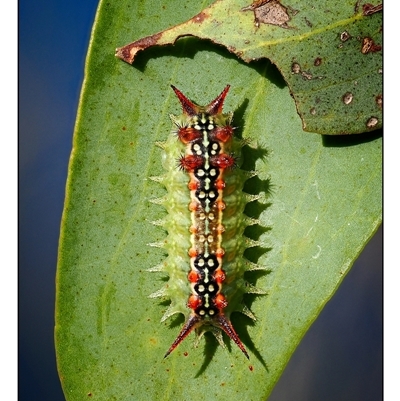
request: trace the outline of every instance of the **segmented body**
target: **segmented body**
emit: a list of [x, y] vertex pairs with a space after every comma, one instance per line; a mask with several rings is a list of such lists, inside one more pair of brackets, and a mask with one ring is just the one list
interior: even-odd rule
[[[168, 196], [158, 203], [162, 203], [169, 213], [163, 224], [168, 229], [168, 237], [163, 246], [168, 250], [168, 258], [161, 269], [167, 271], [170, 277], [168, 284], [163, 290], [157, 292], [154, 296], [168, 296], [171, 300], [171, 305], [164, 316], [163, 320], [175, 313], [183, 313], [186, 317], [186, 321], [177, 337], [165, 355], [169, 355], [193, 329], [200, 336], [207, 330], [213, 331], [218, 340], [222, 343], [221, 330], [225, 332], [238, 346], [248, 359], [248, 354], [231, 323], [230, 316], [233, 311], [240, 311], [252, 316], [250, 311], [242, 304], [244, 292], [251, 292], [243, 279], [244, 272], [247, 268], [243, 253], [246, 248], [246, 241], [242, 234], [246, 225], [243, 210], [249, 199], [242, 191], [244, 182], [249, 174], [236, 167], [236, 161], [243, 143], [233, 136], [232, 113], [223, 114], [222, 110], [224, 101], [230, 86], [228, 85], [216, 99], [206, 106], [199, 106], [184, 96], [176, 87], [172, 87], [182, 106], [183, 116], [170, 116], [176, 127], [174, 134], [161, 146], [165, 149], [164, 166], [169, 172], [164, 176], [156, 178], [167, 186]], [[177, 159], [179, 169], [175, 168]]]

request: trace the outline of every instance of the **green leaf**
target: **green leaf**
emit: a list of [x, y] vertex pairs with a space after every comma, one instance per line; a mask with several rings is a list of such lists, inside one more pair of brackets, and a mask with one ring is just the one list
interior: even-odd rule
[[[289, 91], [276, 67], [264, 59], [246, 65], [223, 48], [196, 38], [183, 38], [173, 46], [153, 48], [139, 54], [133, 67], [114, 58], [114, 47], [134, 37], [142, 37], [180, 23], [199, 13], [207, 4], [174, 0], [169, 3], [116, 0], [100, 2], [88, 55], [70, 162], [59, 250], [55, 336], [59, 374], [67, 400], [169, 400], [236, 399], [265, 400], [302, 337], [336, 289], [367, 242], [381, 222], [381, 137], [378, 131], [355, 136], [329, 137], [304, 133]], [[260, 227], [250, 228], [249, 235], [265, 244], [264, 249], [252, 248], [247, 256], [254, 262], [269, 267], [270, 273], [249, 276], [269, 294], [248, 299], [251, 309], [258, 319], [254, 325], [245, 317], [233, 315], [233, 323], [250, 354], [250, 364], [233, 343], [225, 351], [209, 335], [194, 349], [189, 337], [167, 359], [162, 357], [178, 333], [184, 319], [159, 320], [168, 305], [147, 297], [162, 286], [163, 276], [145, 271], [162, 262], [165, 256], [161, 251], [146, 245], [165, 239], [165, 233], [148, 222], [162, 218], [164, 210], [149, 201], [165, 194], [164, 189], [148, 178], [161, 174], [161, 151], [154, 143], [166, 139], [171, 129], [168, 113], [179, 113], [180, 107], [169, 85], [174, 84], [198, 104], [205, 104], [216, 96], [228, 82], [231, 86], [224, 110], [234, 110], [234, 123], [241, 135], [252, 140], [244, 155], [246, 168], [258, 170], [259, 176], [250, 180], [245, 189], [254, 194], [268, 192], [264, 198], [250, 205], [248, 212], [260, 220]]]
[[[178, 38], [186, 36], [196, 36], [224, 46], [230, 51], [247, 62], [267, 57], [276, 65], [288, 85], [303, 123], [303, 130], [325, 134], [343, 134], [360, 133], [382, 127], [382, 4], [375, 6], [352, 0], [343, 1], [339, 4], [332, 0], [319, 1], [317, 6], [312, 2], [301, 0], [294, 0], [286, 7], [277, 0], [259, 0], [245, 8], [241, 0], [223, 0], [216, 2], [186, 22], [166, 30], [138, 40], [117, 50], [117, 56], [132, 64], [138, 51], [156, 45], [173, 44]], [[245, 11], [252, 11], [258, 28], [254, 28], [252, 15]]]

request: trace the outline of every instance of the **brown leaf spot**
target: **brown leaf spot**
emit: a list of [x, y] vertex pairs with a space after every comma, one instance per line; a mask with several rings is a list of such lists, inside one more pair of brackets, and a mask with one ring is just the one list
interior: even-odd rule
[[296, 62], [292, 64], [291, 69], [291, 70], [293, 74], [297, 74], [301, 72], [301, 66], [297, 63]]
[[303, 78], [303, 79], [308, 80], [309, 80], [313, 79], [313, 75], [309, 72], [305, 71], [302, 71], [301, 74]]
[[[318, 76], [314, 77], [312, 73], [308, 71], [303, 71], [301, 68], [300, 64], [296, 62], [293, 62], [291, 66], [291, 70], [292, 74], [301, 74], [302, 78], [305, 80], [319, 79], [323, 79], [325, 77], [321, 76]], [[320, 59], [321, 61], [317, 61], [317, 64], [313, 64], [317, 66], [322, 62], [322, 60], [322, 59]]]
[[117, 49], [116, 50], [115, 56], [119, 58], [128, 63], [132, 64], [136, 55], [138, 51], [143, 50], [149, 47], [156, 45], [163, 33], [162, 32], [140, 39], [125, 46]]
[[382, 94], [380, 94], [376, 96], [375, 99], [376, 103], [380, 109], [382, 109], [383, 103], [383, 98]]
[[314, 62], [314, 66], [320, 66], [322, 63], [322, 58], [318, 57], [316, 58], [315, 58]]
[[208, 16], [208, 14], [204, 11], [200, 13], [193, 17], [191, 20], [196, 23], [202, 23]]
[[369, 118], [366, 124], [366, 127], [369, 128], [374, 128], [378, 123], [378, 119], [376, 117], [372, 117], [370, 118]]
[[358, 13], [359, 8], [361, 0], [357, 0], [357, 1], [354, 7], [354, 12], [357, 13]]
[[308, 27], [312, 28], [313, 26], [313, 24], [305, 17], [304, 16], [304, 20]]
[[367, 3], [362, 6], [363, 14], [364, 16], [368, 16], [378, 12], [382, 11], [383, 7], [383, 5], [382, 3], [377, 5], [376, 6], [369, 3]]
[[381, 50], [382, 48], [382, 46], [376, 44], [372, 38], [368, 37], [364, 37], [362, 42], [362, 46], [361, 50], [362, 54], [367, 54], [373, 52], [377, 52]]
[[287, 23], [291, 19], [288, 13], [289, 8], [294, 14], [298, 12], [287, 7], [283, 6], [278, 0], [255, 0], [252, 4], [241, 9], [241, 11], [254, 11], [254, 23], [256, 27], [259, 27], [261, 23], [273, 25], [288, 29], [290, 27]]
[[353, 99], [353, 94], [351, 92], [347, 92], [343, 95], [342, 99], [343, 103], [347, 105], [351, 103]]
[[351, 36], [350, 35], [347, 31], [343, 31], [340, 35], [340, 40], [343, 42], [347, 41]]

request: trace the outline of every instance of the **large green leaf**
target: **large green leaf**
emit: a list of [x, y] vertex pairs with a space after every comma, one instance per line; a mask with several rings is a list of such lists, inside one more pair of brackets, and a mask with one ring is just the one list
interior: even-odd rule
[[[114, 48], [134, 37], [140, 38], [187, 20], [209, 4], [175, 0], [167, 3], [116, 0], [101, 2], [94, 27], [74, 137], [61, 232], [57, 278], [56, 337], [58, 369], [67, 400], [175, 400], [232, 399], [265, 400], [301, 338], [335, 290], [381, 221], [381, 139], [378, 132], [346, 137], [325, 137], [304, 132], [288, 89], [276, 68], [266, 60], [246, 64], [221, 47], [193, 38], [181, 39], [174, 47], [153, 48], [139, 54], [133, 67], [114, 58]], [[248, 213], [260, 219], [260, 226], [252, 227], [246, 234], [266, 244], [245, 253], [252, 261], [268, 267], [269, 273], [250, 276], [251, 280], [267, 290], [268, 295], [247, 299], [258, 320], [255, 325], [243, 316], [233, 316], [233, 322], [250, 353], [250, 364], [233, 345], [224, 350], [209, 336], [194, 349], [189, 338], [166, 359], [162, 357], [178, 333], [182, 318], [159, 323], [167, 303], [148, 299], [148, 295], [161, 288], [163, 276], [145, 271], [163, 261], [164, 253], [146, 244], [163, 240], [165, 233], [148, 222], [162, 217], [164, 210], [148, 201], [164, 194], [164, 189], [148, 177], [162, 174], [160, 149], [154, 143], [166, 138], [172, 128], [167, 114], [180, 112], [177, 101], [169, 86], [171, 82], [200, 104], [208, 103], [228, 82], [232, 86], [224, 109], [235, 111], [234, 122], [242, 136], [254, 140], [244, 153], [245, 167], [258, 170], [259, 176], [250, 180], [245, 189], [254, 194], [268, 192], [262, 199], [249, 205]]]

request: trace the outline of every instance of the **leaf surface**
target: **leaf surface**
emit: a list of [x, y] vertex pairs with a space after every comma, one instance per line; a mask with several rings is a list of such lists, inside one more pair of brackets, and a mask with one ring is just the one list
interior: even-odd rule
[[[133, 67], [114, 58], [113, 49], [133, 37], [143, 37], [181, 23], [209, 5], [175, 0], [166, 3], [119, 0], [100, 2], [90, 46], [73, 143], [61, 230], [57, 276], [56, 326], [55, 331], [58, 368], [66, 400], [221, 400], [232, 399], [265, 400], [281, 374], [295, 348], [324, 305], [330, 298], [381, 221], [381, 139], [379, 130], [355, 136], [329, 137], [304, 133], [289, 91], [277, 69], [264, 58], [247, 65], [222, 47], [192, 37], [179, 40], [175, 46], [154, 48], [138, 54]], [[269, 274], [252, 273], [248, 278], [267, 291], [267, 295], [247, 298], [247, 302], [258, 319], [255, 325], [242, 315], [233, 315], [233, 323], [250, 354], [250, 363], [229, 341], [227, 350], [220, 348], [212, 336], [206, 336], [195, 349], [189, 337], [165, 360], [164, 355], [180, 329], [182, 318], [159, 321], [168, 304], [147, 297], [162, 287], [162, 275], [145, 271], [165, 260], [162, 251], [146, 244], [164, 240], [165, 232], [149, 223], [162, 217], [165, 212], [149, 200], [165, 195], [164, 188], [148, 178], [162, 174], [161, 151], [155, 143], [166, 139], [171, 129], [168, 113], [179, 113], [180, 107], [169, 85], [174, 84], [198, 104], [205, 104], [214, 98], [228, 82], [232, 86], [224, 109], [234, 111], [234, 124], [242, 137], [252, 139], [243, 156], [246, 168], [260, 173], [245, 185], [248, 192], [263, 195], [262, 199], [249, 205], [246, 213], [260, 220], [260, 226], [249, 227], [247, 234], [265, 246], [247, 251], [250, 261], [269, 267]]]

